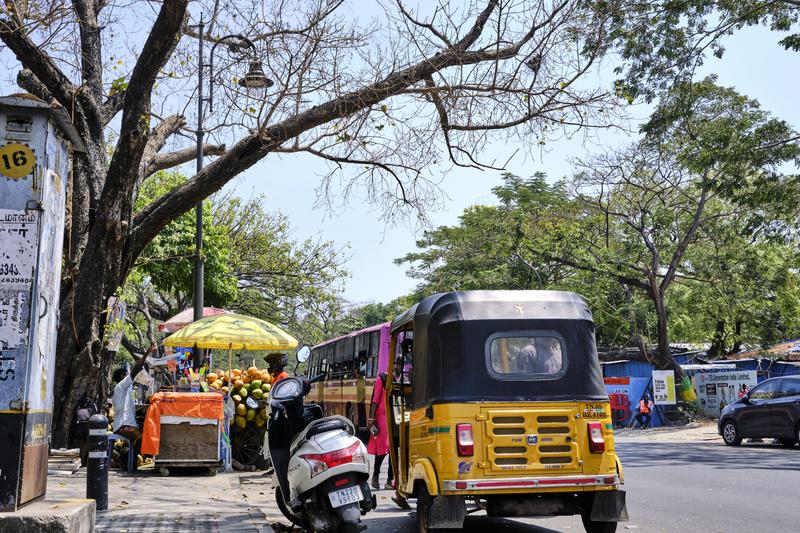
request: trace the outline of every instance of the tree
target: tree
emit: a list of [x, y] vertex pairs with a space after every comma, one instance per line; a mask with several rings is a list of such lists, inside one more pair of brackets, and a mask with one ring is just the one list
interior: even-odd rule
[[[216, 194], [205, 201], [204, 220], [204, 238], [208, 250], [205, 257], [206, 275], [206, 300], [208, 304], [255, 316], [281, 325], [291, 331], [297, 330], [301, 317], [337, 299], [342, 287], [339, 282], [346, 274], [343, 268], [344, 254], [330, 242], [309, 240], [297, 242], [292, 239], [292, 230], [285, 215], [279, 212], [267, 213], [262, 206], [263, 198], [259, 196], [244, 200], [232, 192]], [[131, 273], [125, 286], [124, 296], [128, 304], [128, 324], [135, 341], [124, 337], [126, 350], [141, 352], [154, 338], [154, 320], [165, 320], [191, 305], [191, 262], [194, 252], [194, 216], [188, 212], [166, 226], [144, 251]], [[186, 181], [182, 175], [172, 172], [159, 175], [144, 183], [139, 200], [155, 197], [152, 193], [172, 184]]]
[[345, 250], [337, 248], [329, 241], [307, 239], [298, 243], [292, 239], [292, 229], [286, 216], [281, 213], [268, 213], [262, 208], [263, 197], [255, 197], [245, 200], [232, 194], [214, 196], [212, 212], [215, 225], [225, 228], [232, 247], [230, 268], [232, 277], [238, 283], [238, 295], [229, 307], [235, 310], [283, 325], [291, 331], [295, 330], [304, 315], [311, 313], [337, 299], [343, 288], [342, 281], [348, 274], [343, 266], [346, 259]]
[[684, 258], [687, 251], [697, 240], [699, 228], [717, 216], [729, 216], [729, 212], [708, 214], [705, 207], [716, 196], [703, 181], [680, 165], [667, 154], [648, 150], [642, 146], [635, 146], [625, 152], [595, 158], [584, 164], [576, 179], [577, 199], [587, 208], [587, 217], [570, 242], [570, 253], [551, 257], [551, 252], [531, 249], [532, 253], [559, 260], [572, 267], [602, 274], [616, 280], [625, 287], [643, 291], [651, 301], [657, 320], [657, 349], [655, 363], [658, 368], [675, 370], [678, 377], [682, 377], [682, 372], [671, 356], [666, 298], [668, 288], [680, 277], [694, 277], [685, 269]]
[[[22, 67], [16, 80], [22, 88], [69, 111], [87, 150], [74, 159], [57, 354], [53, 445], [66, 446], [76, 404], [82, 395], [96, 390], [111, 361], [101, 348], [102, 310], [144, 250], [166, 225], [271, 153], [305, 153], [330, 161], [333, 171], [352, 164], [354, 179], [346, 189], [360, 187], [368, 197], [382, 203], [391, 217], [402, 203], [424, 208], [432, 198], [429, 168], [456, 166], [491, 167], [494, 163], [481, 161], [479, 151], [489, 140], [506, 135], [550, 136], [562, 129], [604, 125], [614, 102], [604, 91], [581, 88], [581, 81], [608, 45], [610, 14], [583, 0], [487, 0], [462, 6], [444, 4], [426, 13], [411, 12], [398, 0], [386, 27], [358, 27], [358, 20], [341, 13], [342, 0], [308, 0], [241, 3], [198, 2], [190, 15], [187, 1], [113, 3], [96, 0], [74, 0], [69, 7], [57, 1], [6, 1], [0, 21], [0, 38], [7, 47], [4, 58], [12, 69], [11, 52]], [[216, 43], [225, 32], [249, 34], [270, 77], [277, 81], [264, 100], [241, 88], [220, 68], [215, 76], [217, 107], [211, 137], [227, 142], [204, 145], [205, 153], [219, 156], [188, 180], [139, 210], [135, 206], [138, 188], [154, 172], [192, 160], [194, 151], [180, 140], [188, 122], [183, 115], [192, 94], [198, 12], [207, 14], [208, 39]], [[217, 58], [218, 65], [248, 54], [246, 45], [234, 39], [225, 41]], [[133, 19], [146, 34], [130, 33]], [[324, 180], [321, 189], [332, 187], [330, 179]]]
[[[687, 253], [687, 260], [702, 283], [688, 282], [676, 289], [670, 302], [672, 322], [680, 338], [712, 340], [708, 355], [711, 359], [739, 352], [745, 343], [756, 343], [767, 346], [786, 338], [794, 338], [800, 334], [797, 318], [800, 314], [797, 291], [800, 284], [797, 267], [800, 263], [797, 251], [796, 219], [789, 223], [794, 227], [791, 231], [767, 232], [760, 230], [760, 222], [753, 223], [753, 219], [761, 216], [763, 209], [740, 211], [738, 216], [717, 219], [702, 229], [705, 246], [695, 247]], [[787, 227], [787, 223], [774, 218], [771, 225]]]
[[[645, 352], [644, 341], [656, 338], [655, 365], [681, 373], [670, 352], [670, 294], [677, 283], [691, 287], [732, 282], [711, 270], [697, 262], [715, 242], [717, 228], [739, 222], [742, 239], [762, 233], [791, 238], [797, 225], [786, 223], [797, 208], [790, 199], [797, 199], [797, 179], [780, 171], [780, 166], [797, 158], [797, 145], [789, 141], [795, 133], [785, 122], [773, 118], [755, 102], [727, 88], [717, 86], [712, 78], [700, 82], [678, 84], [667, 94], [644, 127], [645, 139], [620, 152], [600, 155], [578, 164], [569, 194], [559, 184], [548, 185], [540, 175], [528, 181], [506, 175], [506, 185], [494, 190], [502, 204], [496, 207], [476, 206], [465, 210], [458, 226], [430, 230], [418, 244], [421, 249], [398, 260], [411, 263], [410, 274], [424, 281], [421, 290], [550, 288], [572, 290], [587, 295], [598, 319], [598, 333], [604, 340], [630, 339]], [[764, 252], [743, 240], [741, 254]], [[779, 267], [771, 277], [773, 293], [779, 277], [788, 271]], [[784, 268], [797, 268], [790, 260]]]
[[[140, 288], [146, 279], [159, 296], [159, 303], [154, 310], [155, 318], [164, 320], [191, 305], [193, 260], [195, 252], [195, 213], [184, 213], [162, 229], [138, 257], [132, 272], [133, 283]], [[243, 251], [233, 237], [231, 227], [214, 219], [213, 213], [219, 208], [220, 200], [204, 200], [203, 224], [205, 287], [205, 303], [210, 306], [227, 307], [236, 300], [239, 281], [232, 265], [234, 261]], [[176, 186], [186, 182], [187, 177], [178, 172], [159, 171], [141, 185], [136, 204], [138, 208], [144, 207]], [[257, 213], [263, 212], [255, 205], [252, 210]]]
[[[617, 24], [615, 30], [622, 36], [617, 42], [617, 49], [623, 61], [616, 72], [625, 76], [618, 81], [618, 91], [632, 99], [639, 95], [650, 101], [676, 83], [690, 80], [698, 66], [702, 65], [709, 51], [718, 58], [722, 58], [725, 51], [722, 39], [743, 28], [755, 26], [767, 26], [772, 30], [781, 32], [796, 31], [800, 18], [800, 0], [657, 0], [645, 2], [638, 0], [613, 0], [602, 3], [613, 13]], [[800, 50], [800, 33], [793, 33], [779, 41], [784, 48], [796, 51]]]
[[[578, 292], [588, 300], [597, 324], [598, 342], [614, 345], [627, 342], [632, 336], [629, 327], [632, 315], [639, 321], [641, 314], [616, 282], [592, 272], [575, 269], [563, 263], [558, 257], [563, 243], [568, 243], [583, 211], [570, 195], [565, 182], [549, 184], [543, 172], [526, 179], [506, 172], [503, 176], [503, 184], [492, 189], [499, 205], [480, 205], [466, 208], [457, 225], [440, 227], [427, 231], [417, 243], [418, 250], [395, 260], [396, 264], [409, 264], [408, 275], [421, 281], [413, 296], [417, 301], [432, 293], [456, 290], [513, 290], [552, 289]], [[530, 249], [554, 251], [552, 258], [531, 255]]]

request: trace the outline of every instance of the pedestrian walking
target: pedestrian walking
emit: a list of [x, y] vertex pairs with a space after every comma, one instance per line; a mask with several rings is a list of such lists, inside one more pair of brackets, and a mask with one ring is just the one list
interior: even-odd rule
[[[385, 398], [386, 383], [387, 377], [386, 373], [381, 373], [374, 385], [369, 419], [373, 421], [370, 428], [370, 438], [368, 444], [368, 453], [375, 456], [373, 472], [371, 482], [372, 488], [378, 490], [380, 486], [379, 478], [382, 465], [387, 456], [389, 447], [386, 415]], [[389, 464], [387, 480], [384, 489], [392, 490], [393, 472], [391, 464]]]

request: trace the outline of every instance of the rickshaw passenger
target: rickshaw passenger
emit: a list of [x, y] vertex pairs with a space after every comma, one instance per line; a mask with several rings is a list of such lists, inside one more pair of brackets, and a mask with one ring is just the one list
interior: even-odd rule
[[554, 374], [559, 372], [562, 367], [562, 355], [559, 341], [555, 338], [551, 337], [530, 337], [528, 343], [519, 352], [517, 358], [520, 373], [529, 374]]
[[530, 337], [528, 344], [519, 351], [517, 358], [518, 364], [520, 368], [520, 373], [525, 373], [527, 374], [536, 373], [536, 369], [538, 360], [538, 356], [535, 344], [537, 339], [534, 337]]
[[545, 337], [540, 339], [541, 346], [539, 351], [540, 353], [539, 364], [540, 368], [539, 373], [548, 374], [553, 374], [559, 372], [562, 367], [562, 357], [560, 343], [555, 337]]

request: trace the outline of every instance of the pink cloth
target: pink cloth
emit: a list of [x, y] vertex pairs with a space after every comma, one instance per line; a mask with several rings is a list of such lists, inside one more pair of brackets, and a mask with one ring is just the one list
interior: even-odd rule
[[374, 455], [386, 455], [388, 452], [388, 438], [387, 421], [385, 403], [385, 389], [382, 378], [378, 377], [375, 381], [372, 398], [373, 404], [377, 404], [375, 415], [375, 424], [378, 429], [377, 435], [371, 435], [368, 445], [368, 453]]

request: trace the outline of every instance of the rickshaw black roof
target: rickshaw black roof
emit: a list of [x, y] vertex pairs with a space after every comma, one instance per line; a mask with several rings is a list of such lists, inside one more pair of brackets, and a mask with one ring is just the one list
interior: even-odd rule
[[[466, 291], [435, 294], [426, 298], [392, 321], [392, 332], [413, 327], [413, 407], [435, 403], [469, 401], [548, 401], [571, 400], [594, 401], [607, 399], [595, 344], [592, 315], [585, 301], [575, 293], [556, 291]], [[494, 334], [516, 332], [551, 332], [562, 340], [566, 371], [554, 379], [506, 379], [502, 376], [492, 376], [488, 366], [488, 345]]]
[[546, 319], [587, 320], [592, 321], [592, 314], [583, 298], [575, 293], [563, 291], [533, 290], [522, 291], [504, 290], [476, 290], [433, 294], [413, 306], [393, 320], [391, 325], [392, 331], [414, 320], [424, 320], [429, 318], [433, 311], [443, 305], [452, 304], [458, 309], [458, 320]]

